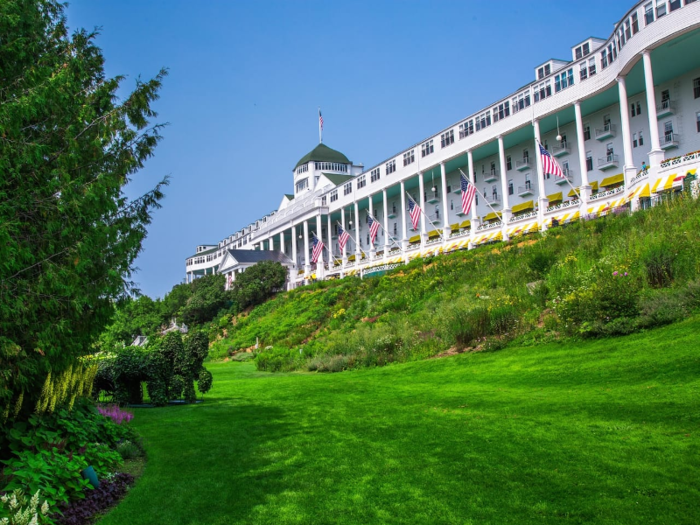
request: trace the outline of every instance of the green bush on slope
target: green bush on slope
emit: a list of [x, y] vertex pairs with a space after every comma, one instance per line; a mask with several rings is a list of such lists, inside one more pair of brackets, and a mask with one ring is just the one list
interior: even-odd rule
[[622, 334], [678, 320], [698, 305], [700, 247], [695, 238], [700, 222], [700, 206], [692, 199], [678, 199], [646, 211], [602, 218], [550, 230], [543, 237], [539, 234], [473, 250], [412, 262], [381, 277], [320, 282], [283, 294], [220, 326], [209, 354], [213, 357], [222, 357], [259, 344], [256, 362], [260, 370], [282, 371], [299, 369], [333, 371], [430, 357], [452, 348], [498, 349], [514, 337], [525, 343], [568, 337], [590, 337]]

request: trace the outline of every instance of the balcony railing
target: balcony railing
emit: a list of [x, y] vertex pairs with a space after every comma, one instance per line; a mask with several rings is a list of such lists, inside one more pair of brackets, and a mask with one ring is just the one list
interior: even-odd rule
[[660, 145], [662, 149], [666, 150], [679, 147], [679, 135], [674, 133], [665, 133], [663, 137], [660, 138]]
[[616, 133], [616, 126], [612, 124], [607, 124], [601, 129], [596, 129], [595, 132], [596, 139], [600, 141], [610, 138], [614, 137]]
[[498, 180], [498, 170], [494, 168], [495, 169], [492, 169], [488, 172], [484, 174], [484, 182], [488, 182], [486, 183], [493, 182], [497, 180]]
[[570, 154], [571, 150], [569, 144], [564, 140], [560, 145], [556, 145], [552, 147], [552, 155], [558, 158]]
[[487, 230], [499, 228], [503, 225], [502, 221], [497, 221], [495, 222], [483, 224], [477, 227], [476, 230], [477, 232]]
[[485, 199], [488, 204], [493, 206], [494, 205], [500, 205], [500, 197], [497, 195], [492, 195], [485, 195]]
[[657, 105], [657, 119], [669, 116], [674, 114], [676, 106], [674, 101], [669, 100], [663, 100], [660, 105]]
[[564, 174], [564, 178], [558, 177], [555, 178], [555, 182], [557, 185], [561, 185], [569, 183], [569, 184], [573, 184], [573, 172], [567, 167], [566, 167], [562, 169], [562, 170]]
[[535, 192], [534, 191], [531, 184], [528, 182], [526, 182], [525, 186], [519, 186], [518, 188], [518, 192], [519, 196], [523, 197], [526, 196], [531, 195]]
[[605, 157], [598, 159], [598, 169], [605, 170], [618, 167], [619, 163], [619, 159], [618, 155], [614, 154], [610, 154]]
[[524, 158], [523, 160], [517, 161], [516, 162], [516, 170], [520, 171], [524, 171], [530, 169], [531, 167], [531, 162], [529, 158]]

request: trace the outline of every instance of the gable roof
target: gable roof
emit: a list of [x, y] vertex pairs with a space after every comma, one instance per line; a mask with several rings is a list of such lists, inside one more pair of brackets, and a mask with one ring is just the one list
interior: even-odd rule
[[323, 172], [322, 175], [326, 177], [330, 182], [336, 186], [338, 186], [344, 183], [350, 179], [352, 179], [355, 177], [352, 175], [347, 175], [327, 173]]
[[293, 262], [288, 256], [277, 250], [256, 250], [234, 249], [230, 249], [226, 251], [219, 267], [218, 273], [223, 273], [230, 268], [234, 268], [242, 264], [250, 265], [265, 261], [273, 261], [288, 266], [293, 266]]
[[294, 170], [301, 165], [312, 161], [329, 162], [333, 162], [346, 164], [350, 164], [350, 162], [346, 156], [340, 152], [332, 149], [322, 143], [320, 143], [310, 152], [300, 159], [294, 168]]

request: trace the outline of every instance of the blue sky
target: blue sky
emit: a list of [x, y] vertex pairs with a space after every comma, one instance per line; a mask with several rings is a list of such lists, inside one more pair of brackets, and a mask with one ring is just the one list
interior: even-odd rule
[[320, 105], [325, 119], [324, 143], [369, 167], [497, 100], [534, 79], [534, 67], [550, 58], [571, 58], [570, 47], [590, 36], [608, 37], [615, 24], [632, 5], [632, 0], [458, 2], [454, 1], [341, 2], [337, 1], [191, 2], [172, 0], [72, 0], [67, 11], [70, 28], [101, 28], [97, 43], [104, 51], [107, 75], [127, 74], [126, 90], [139, 75], [149, 79], [165, 66], [170, 71], [155, 107], [160, 116], [155, 121], [169, 123], [156, 154], [126, 189], [131, 198], [146, 192], [166, 174], [172, 177], [161, 210], [157, 210], [134, 275], [144, 294], [161, 297], [184, 278], [184, 261], [199, 244], [215, 243], [278, 206], [283, 193], [292, 193], [292, 167], [318, 143], [317, 109]]

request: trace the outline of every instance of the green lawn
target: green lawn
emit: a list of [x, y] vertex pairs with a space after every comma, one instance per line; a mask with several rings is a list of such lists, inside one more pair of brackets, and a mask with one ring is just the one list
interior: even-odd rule
[[104, 525], [265, 523], [276, 524], [472, 523], [477, 524], [540, 523], [698, 524], [700, 516], [700, 317], [646, 334], [587, 343], [520, 348], [329, 375], [313, 374], [270, 374], [255, 371], [252, 363], [211, 364], [215, 387], [202, 405], [137, 410], [134, 423], [145, 438], [149, 457], [145, 473], [125, 500], [100, 523]]

